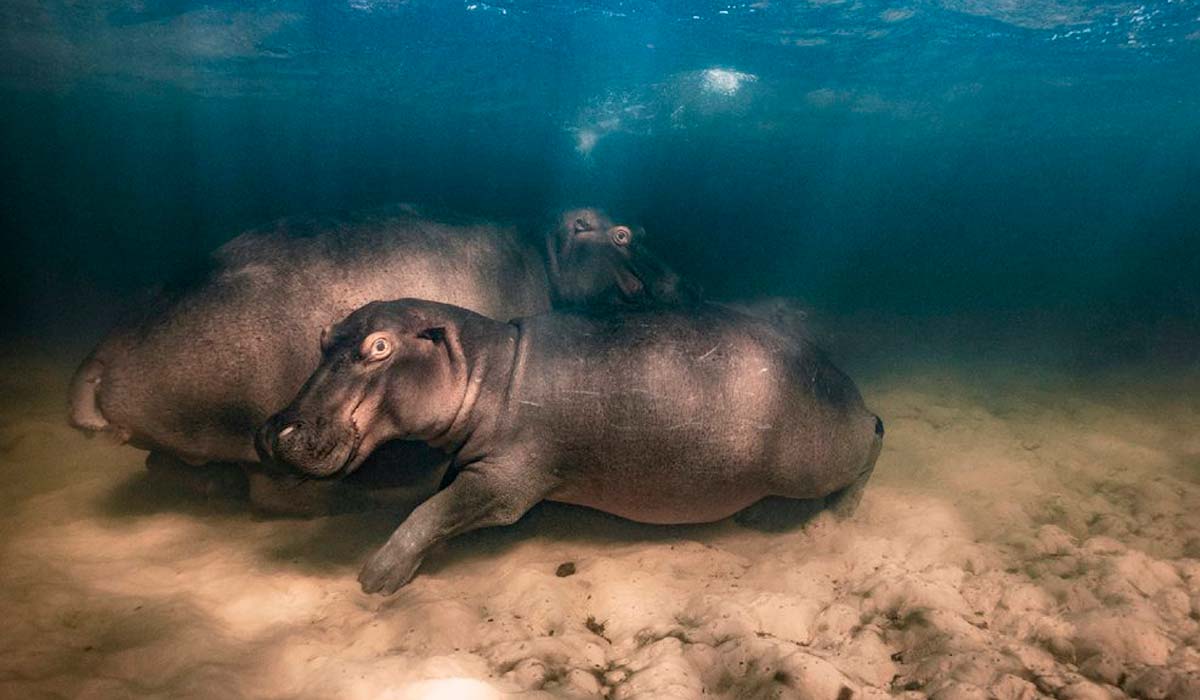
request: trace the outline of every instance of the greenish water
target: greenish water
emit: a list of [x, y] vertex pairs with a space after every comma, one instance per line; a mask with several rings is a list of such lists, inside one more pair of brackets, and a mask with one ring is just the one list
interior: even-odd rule
[[572, 203], [599, 204], [643, 223], [672, 262], [719, 297], [789, 295], [829, 312], [996, 320], [997, 327], [1031, 313], [1124, 334], [1192, 337], [1200, 311], [1200, 128], [1200, 4], [1184, 0], [1138, 4], [1069, 2], [440, 3], [355, 0], [343, 3], [119, 2], [92, 4], [14, 2], [2, 9], [0, 119], [3, 310], [12, 334], [105, 324], [142, 289], [178, 274], [237, 232], [280, 216], [335, 212], [409, 200], [489, 217], [525, 217]]

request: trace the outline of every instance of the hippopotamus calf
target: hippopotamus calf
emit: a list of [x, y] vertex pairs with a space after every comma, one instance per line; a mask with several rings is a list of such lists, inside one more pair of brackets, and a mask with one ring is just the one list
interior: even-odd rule
[[[402, 205], [330, 220], [286, 220], [236, 238], [213, 254], [210, 267], [188, 284], [162, 296], [139, 316], [115, 329], [85, 360], [73, 379], [70, 394], [70, 421], [87, 433], [104, 433], [153, 452], [147, 465], [161, 469], [179, 461], [193, 466], [211, 462], [255, 464], [254, 432], [269, 416], [286, 405], [320, 361], [316, 339], [322, 329], [369, 301], [414, 295], [460, 305], [500, 318], [536, 314], [554, 307], [652, 302], [676, 303], [695, 294], [644, 245], [644, 231], [615, 222], [598, 209], [570, 209], [535, 231], [481, 221], [432, 219]], [[302, 504], [302, 491], [269, 477], [256, 465], [249, 469], [251, 501], [273, 512], [324, 512], [325, 507]], [[409, 461], [430, 461], [419, 449], [391, 450]]]
[[257, 445], [263, 456], [313, 477], [338, 477], [353, 472], [376, 447], [395, 438], [424, 441], [450, 455], [453, 481], [414, 510], [363, 568], [359, 579], [365, 592], [392, 593], [411, 579], [426, 552], [438, 542], [475, 528], [511, 524], [542, 499], [583, 505], [645, 523], [701, 523], [725, 518], [767, 497], [825, 499], [839, 514], [853, 513], [882, 444], [883, 423], [865, 407], [856, 386], [813, 345], [779, 333], [769, 323], [714, 305], [633, 310], [601, 315], [553, 313], [502, 323], [455, 306], [419, 300], [370, 303], [349, 315], [324, 338], [322, 362], [287, 409], [271, 418], [258, 432]]

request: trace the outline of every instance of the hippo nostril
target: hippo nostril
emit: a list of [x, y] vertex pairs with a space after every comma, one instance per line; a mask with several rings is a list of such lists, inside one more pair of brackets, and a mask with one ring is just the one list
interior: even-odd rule
[[297, 428], [302, 427], [300, 422], [285, 423], [282, 428], [276, 428], [282, 422], [271, 418], [257, 432], [255, 438], [255, 446], [261, 458], [268, 463], [276, 459], [278, 450], [283, 447], [287, 437], [295, 432]]

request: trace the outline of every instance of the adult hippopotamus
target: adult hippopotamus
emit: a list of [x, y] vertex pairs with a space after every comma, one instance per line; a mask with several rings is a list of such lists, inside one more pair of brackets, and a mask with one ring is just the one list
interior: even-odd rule
[[[283, 220], [268, 228], [244, 234], [214, 252], [209, 268], [196, 281], [160, 298], [133, 321], [120, 326], [101, 342], [77, 371], [70, 388], [70, 421], [88, 433], [105, 433], [153, 453], [147, 465], [163, 464], [165, 454], [192, 465], [212, 462], [257, 463], [253, 431], [289, 401], [318, 364], [320, 330], [368, 301], [414, 295], [451, 303], [499, 318], [542, 312], [550, 307], [660, 300], [671, 303], [689, 296], [688, 288], [644, 246], [643, 231], [616, 223], [594, 208], [563, 212], [539, 233], [485, 222], [431, 219], [403, 206], [357, 214], [347, 220]], [[288, 510], [271, 496], [256, 501], [270, 510]]]
[[511, 524], [542, 499], [583, 505], [646, 523], [697, 523], [722, 519], [767, 497], [823, 499], [842, 516], [854, 511], [882, 446], [883, 424], [865, 405], [855, 385], [812, 344], [780, 333], [770, 323], [715, 305], [644, 309], [601, 314], [551, 313], [504, 323], [455, 306], [420, 300], [374, 302], [352, 313], [323, 338], [323, 360], [293, 402], [260, 429], [257, 445], [264, 456], [314, 478], [340, 477], [354, 471], [377, 446], [397, 438], [422, 441], [449, 454], [452, 482], [414, 510], [363, 568], [359, 579], [365, 592], [392, 593], [411, 579], [427, 551], [438, 542], [475, 528]]

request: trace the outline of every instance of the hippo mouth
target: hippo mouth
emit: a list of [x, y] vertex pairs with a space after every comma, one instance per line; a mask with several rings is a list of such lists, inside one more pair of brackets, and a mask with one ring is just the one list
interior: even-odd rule
[[349, 475], [358, 468], [368, 455], [363, 455], [363, 459], [359, 459], [360, 452], [366, 437], [360, 426], [359, 417], [359, 411], [366, 399], [366, 392], [364, 392], [352, 409], [348, 418], [349, 430], [350, 449], [339, 467], [324, 478], [339, 478]]
[[94, 358], [89, 358], [81, 366], [73, 377], [69, 391], [68, 422], [72, 426], [90, 438], [96, 435], [105, 436], [117, 444], [130, 443], [134, 436], [128, 428], [113, 422], [105, 415], [100, 402], [100, 394], [106, 369], [104, 363]]
[[352, 438], [350, 449], [345, 459], [340, 467], [331, 474], [329, 478], [340, 478], [348, 475], [357, 469], [360, 463], [358, 459], [359, 451], [363, 443], [363, 438], [356, 425], [351, 422]]
[[370, 453], [376, 443], [372, 440], [370, 391], [359, 391], [339, 408], [306, 392], [296, 399], [300, 406], [290, 406], [267, 419], [255, 434], [255, 447], [261, 460], [297, 473], [307, 480], [331, 480], [346, 476], [355, 471]]
[[79, 430], [91, 435], [109, 430], [113, 427], [101, 410], [99, 404], [99, 391], [105, 369], [103, 363], [95, 359], [89, 359], [78, 369], [70, 387], [69, 408], [69, 421], [72, 426]]
[[700, 296], [699, 290], [691, 283], [680, 278], [672, 269], [643, 247], [639, 246], [637, 252], [628, 262], [628, 266], [619, 270], [618, 279], [618, 286], [624, 297], [623, 301], [630, 303], [639, 303], [645, 301], [664, 303], [691, 303], [699, 300]]
[[[314, 465], [327, 464], [327, 466], [308, 467], [293, 463], [294, 467], [301, 472], [306, 480], [335, 480], [346, 476], [356, 470], [361, 460], [358, 459], [364, 439], [362, 435], [355, 424], [351, 421], [348, 434], [344, 439], [332, 441], [323, 453], [309, 463]], [[345, 449], [345, 456], [340, 458], [337, 454]]]

